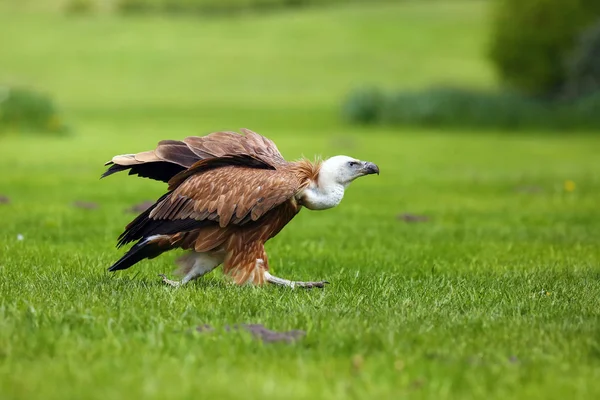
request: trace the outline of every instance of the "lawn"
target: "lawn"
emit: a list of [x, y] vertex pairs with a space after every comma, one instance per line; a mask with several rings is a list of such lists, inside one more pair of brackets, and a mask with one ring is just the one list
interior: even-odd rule
[[[0, 206], [0, 395], [1, 399], [254, 398], [594, 398], [600, 397], [600, 212], [599, 137], [588, 133], [484, 132], [349, 127], [341, 124], [337, 110], [344, 93], [367, 82], [388, 87], [423, 87], [436, 82], [463, 83], [480, 87], [495, 86], [493, 71], [485, 59], [486, 1], [411, 2], [373, 6], [353, 6], [215, 19], [142, 17], [128, 18], [105, 14], [69, 18], [50, 8], [22, 7], [0, 1], [0, 83], [26, 84], [54, 95], [74, 133], [67, 137], [0, 135], [0, 193], [11, 201]], [[160, 196], [163, 184], [124, 175], [98, 179], [111, 155], [151, 149], [158, 140], [248, 127], [275, 140], [285, 157], [346, 154], [377, 163], [382, 173], [355, 181], [339, 208], [321, 212], [302, 211], [267, 247], [275, 274], [291, 279], [331, 281], [324, 290], [301, 291], [274, 287], [237, 287], [227, 283], [219, 271], [178, 290], [163, 285], [156, 274], [172, 272], [175, 253], [138, 264], [130, 270], [110, 274], [105, 271], [125, 251], [113, 248], [118, 235], [134, 215], [125, 211], [134, 204]], [[294, 343], [263, 343], [245, 332], [225, 332], [226, 325], [256, 323], [278, 331], [302, 329], [307, 335]], [[424, 222], [407, 222], [398, 217], [406, 213], [428, 217]], [[215, 327], [215, 332], [194, 332], [203, 323]], [[74, 202], [90, 202], [91, 208], [76, 207]]]

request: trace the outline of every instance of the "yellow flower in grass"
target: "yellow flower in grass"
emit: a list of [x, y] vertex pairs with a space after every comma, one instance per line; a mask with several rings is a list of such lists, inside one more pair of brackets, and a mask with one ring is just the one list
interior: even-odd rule
[[568, 192], [572, 192], [576, 189], [576, 185], [574, 181], [570, 180], [566, 180], [564, 183], [564, 190]]

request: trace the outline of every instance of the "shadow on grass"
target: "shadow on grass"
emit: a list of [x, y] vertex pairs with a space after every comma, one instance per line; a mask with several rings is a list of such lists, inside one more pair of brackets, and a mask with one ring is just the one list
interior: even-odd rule
[[138, 289], [157, 288], [155, 287], [168, 288], [174, 290], [196, 289], [196, 290], [212, 288], [226, 289], [233, 285], [223, 280], [212, 278], [204, 279], [200, 278], [185, 285], [177, 288], [172, 287], [164, 283], [158, 273], [155, 279], [140, 276], [142, 272], [137, 272], [133, 274], [123, 275], [117, 275], [114, 273], [106, 272], [103, 276], [99, 277], [97, 284], [104, 286], [110, 286], [115, 289]]

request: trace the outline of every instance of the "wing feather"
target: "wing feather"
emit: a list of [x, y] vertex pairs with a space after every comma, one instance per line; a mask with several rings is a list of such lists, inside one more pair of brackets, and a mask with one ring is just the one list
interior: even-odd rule
[[167, 182], [177, 174], [191, 167], [200, 161], [232, 155], [237, 156], [247, 156], [273, 168], [286, 163], [276, 146], [272, 141], [256, 133], [246, 129], [241, 129], [242, 134], [226, 131], [216, 132], [200, 137], [187, 137], [183, 141], [171, 140], [164, 140], [158, 143], [156, 149], [135, 154], [128, 154], [116, 156], [104, 165], [110, 166], [101, 177], [105, 177], [117, 172], [128, 170], [130, 175], [136, 175], [162, 181]]
[[[169, 196], [156, 206], [156, 215], [167, 215], [169, 219], [177, 219], [191, 217], [200, 221], [208, 219], [218, 223], [222, 227], [232, 224], [238, 225], [247, 222], [247, 217], [254, 221], [258, 220], [264, 214], [278, 205], [290, 199], [301, 189], [304, 184], [295, 174], [287, 171], [249, 168], [233, 166], [229, 166], [210, 170], [191, 176], [177, 186]], [[169, 197], [185, 198], [186, 205], [182, 205], [171, 201]], [[189, 210], [192, 206], [194, 211], [190, 216]]]
[[232, 157], [225, 157], [226, 161], [220, 158], [199, 162], [200, 166], [189, 169], [194, 171], [191, 175], [179, 174], [176, 181], [171, 180], [172, 190], [158, 201], [147, 214], [146, 218], [132, 225], [132, 231], [123, 233], [120, 243], [124, 244], [148, 236], [150, 232], [154, 235], [166, 233], [174, 234], [177, 227], [183, 227], [179, 232], [188, 231], [213, 225], [222, 228], [230, 226], [241, 226], [258, 220], [271, 210], [287, 202], [309, 182], [291, 170], [284, 167], [277, 169], [256, 168], [249, 166], [235, 165], [221, 165]]

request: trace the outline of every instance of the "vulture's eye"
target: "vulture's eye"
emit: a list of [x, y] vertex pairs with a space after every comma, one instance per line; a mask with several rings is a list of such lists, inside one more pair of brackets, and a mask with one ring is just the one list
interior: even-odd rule
[[357, 165], [359, 163], [355, 161], [351, 161], [347, 163], [349, 164], [348, 165], [351, 167], [353, 167]]

